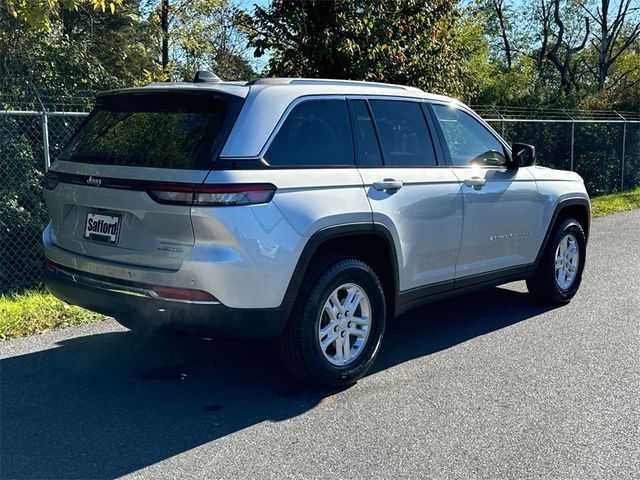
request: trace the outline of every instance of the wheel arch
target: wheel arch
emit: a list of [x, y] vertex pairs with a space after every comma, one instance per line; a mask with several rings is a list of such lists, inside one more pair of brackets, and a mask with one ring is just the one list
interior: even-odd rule
[[[312, 261], [320, 255], [327, 254], [342, 255], [360, 259], [371, 266], [378, 276], [384, 289], [388, 315], [393, 315], [399, 284], [399, 276], [397, 254], [393, 238], [387, 227], [379, 224], [366, 223], [340, 225], [323, 228], [311, 236], [304, 247], [296, 266], [285, 294], [283, 302], [291, 305], [295, 302], [303, 280], [307, 273]], [[363, 242], [366, 242], [367, 248], [363, 248]]]
[[591, 218], [591, 209], [589, 199], [580, 197], [581, 198], [571, 198], [560, 201], [556, 206], [546, 231], [544, 238], [537, 255], [533, 268], [538, 264], [542, 256], [552, 232], [559, 219], [569, 217], [574, 218], [579, 222], [583, 229], [586, 237], [588, 239], [590, 230]]

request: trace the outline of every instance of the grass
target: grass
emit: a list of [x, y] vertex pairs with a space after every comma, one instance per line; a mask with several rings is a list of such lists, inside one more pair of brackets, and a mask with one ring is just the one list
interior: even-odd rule
[[619, 212], [640, 208], [640, 187], [639, 187], [632, 190], [596, 197], [592, 199], [592, 211], [594, 217], [600, 217]]
[[33, 334], [56, 328], [78, 325], [101, 320], [104, 316], [75, 306], [71, 306], [46, 293], [38, 291], [29, 291], [24, 293], [0, 296], [0, 340]]

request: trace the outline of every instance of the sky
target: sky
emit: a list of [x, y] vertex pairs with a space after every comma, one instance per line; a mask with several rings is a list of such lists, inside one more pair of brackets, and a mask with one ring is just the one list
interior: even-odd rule
[[253, 5], [257, 5], [261, 7], [266, 7], [270, 4], [270, 0], [231, 0], [231, 4], [233, 5], [249, 11], [253, 10]]

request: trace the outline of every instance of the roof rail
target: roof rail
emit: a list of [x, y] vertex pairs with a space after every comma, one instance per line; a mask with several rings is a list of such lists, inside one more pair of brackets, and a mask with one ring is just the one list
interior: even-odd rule
[[281, 78], [268, 77], [264, 78], [255, 78], [245, 83], [246, 86], [257, 85], [283, 85], [290, 84], [292, 78]]
[[294, 78], [280, 78], [268, 77], [266, 78], [259, 78], [253, 79], [246, 83], [247, 86], [254, 85], [343, 85], [354, 86], [373, 87], [395, 89], [407, 90], [411, 87], [407, 87], [400, 85], [352, 80], [332, 79], [316, 79]]

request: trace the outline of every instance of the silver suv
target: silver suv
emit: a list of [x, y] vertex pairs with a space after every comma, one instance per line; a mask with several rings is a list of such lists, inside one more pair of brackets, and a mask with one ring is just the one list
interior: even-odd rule
[[286, 366], [301, 380], [328, 388], [353, 383], [370, 369], [381, 344], [386, 320], [424, 303], [524, 278], [531, 293], [549, 302], [568, 303], [580, 286], [590, 222], [590, 202], [581, 178], [575, 173], [534, 166], [535, 148], [522, 144], [507, 145], [483, 120], [461, 102], [405, 86], [333, 80], [291, 79], [261, 79], [248, 82], [221, 82], [214, 75], [199, 74], [193, 83], [163, 84], [106, 92], [98, 96], [96, 106], [46, 176], [45, 197], [52, 220], [43, 233], [47, 264], [45, 273], [48, 290], [64, 301], [109, 315], [134, 331], [167, 326], [222, 336], [281, 337]]

